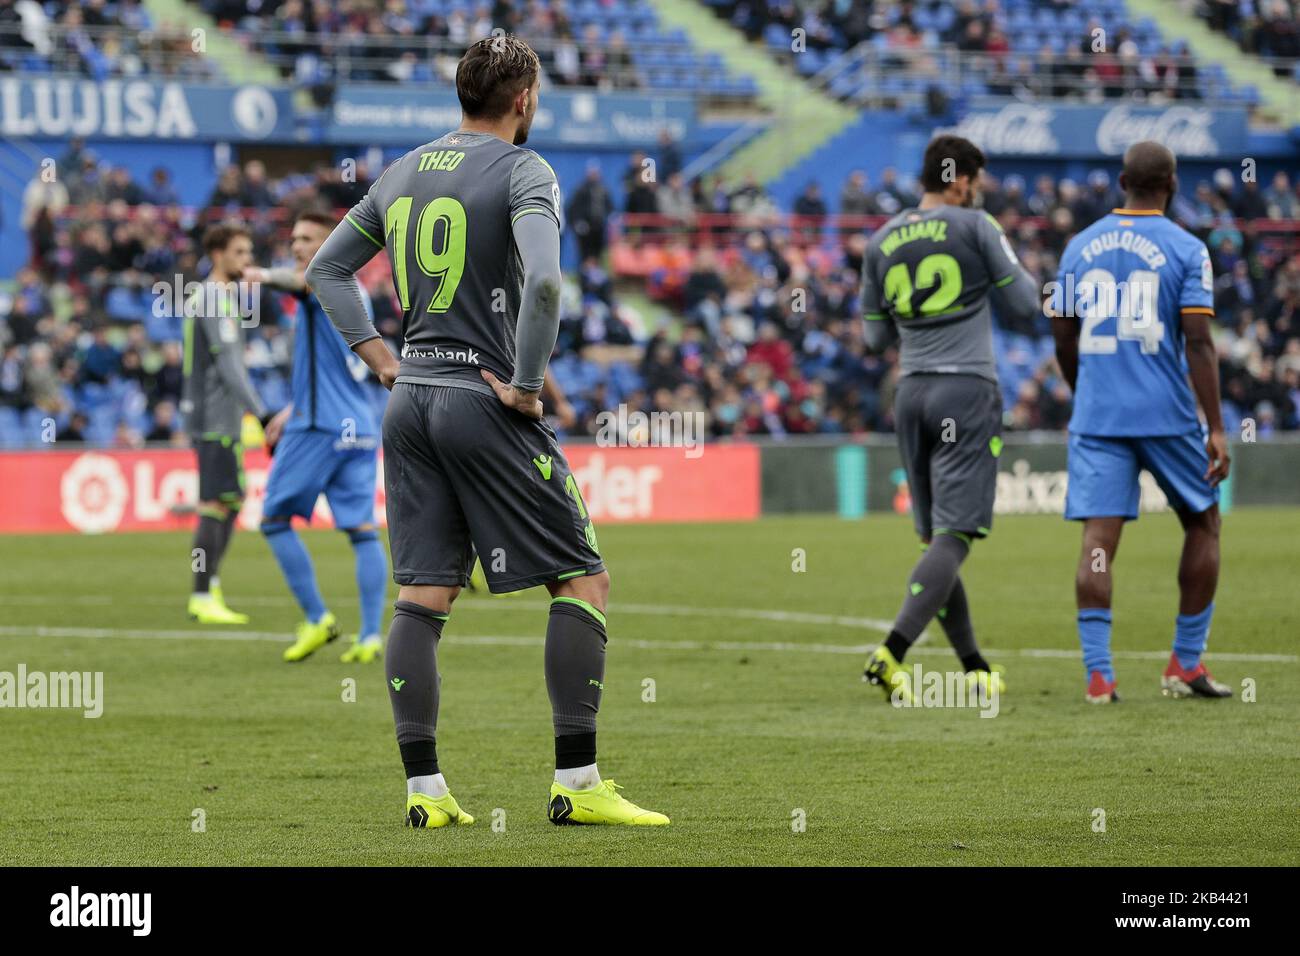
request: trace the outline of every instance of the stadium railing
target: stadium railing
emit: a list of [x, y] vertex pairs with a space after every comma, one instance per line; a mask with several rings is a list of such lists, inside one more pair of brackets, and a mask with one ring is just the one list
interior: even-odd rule
[[[438, 36], [363, 35], [259, 30], [232, 33], [248, 51], [296, 85], [325, 85], [343, 82], [373, 82], [454, 86], [456, 64], [465, 51], [465, 43]], [[59, 73], [137, 79], [210, 80], [214, 77], [188, 75], [196, 61], [188, 33], [169, 27], [139, 33], [112, 26], [68, 28], [52, 23], [44, 25], [40, 48], [31, 46], [22, 26], [0, 24], [0, 57], [12, 70], [34, 74]], [[566, 43], [552, 38], [529, 38], [551, 83], [560, 87], [593, 88], [582, 54], [593, 49], [627, 59], [623, 64], [602, 63], [598, 84], [625, 91], [650, 90], [688, 94], [727, 101], [751, 99], [757, 90], [747, 78], [728, 78], [720, 58], [690, 49], [687, 38], [666, 34], [632, 37], [620, 45], [578, 37]], [[103, 57], [84, 58], [78, 47], [87, 40], [97, 48], [110, 38], [115, 46], [124, 45], [146, 72], [124, 76]], [[570, 83], [557, 69], [557, 54], [563, 50], [578, 58], [580, 76]]]

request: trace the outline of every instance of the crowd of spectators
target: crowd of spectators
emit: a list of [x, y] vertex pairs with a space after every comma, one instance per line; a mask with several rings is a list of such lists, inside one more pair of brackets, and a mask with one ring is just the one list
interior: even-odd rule
[[[207, 273], [199, 240], [208, 225], [234, 215], [253, 229], [259, 262], [288, 263], [287, 232], [294, 211], [307, 208], [338, 209], [353, 206], [369, 188], [371, 178], [363, 162], [346, 177], [339, 168], [323, 166], [308, 174], [271, 179], [259, 160], [224, 169], [202, 211], [181, 207], [168, 169], [157, 166], [143, 183], [136, 183], [127, 169], [105, 165], [77, 140], [55, 164], [61, 176], [35, 176], [25, 191], [22, 221], [29, 238], [29, 259], [7, 293], [0, 293], [0, 442], [36, 441], [40, 422], [55, 421], [57, 438], [134, 446], [143, 441], [183, 441], [177, 412], [182, 378], [182, 319], [176, 304], [186, 285]], [[258, 389], [275, 408], [287, 402], [290, 352], [287, 317], [293, 305], [266, 289], [259, 300], [259, 323], [248, 331], [247, 361]], [[390, 338], [400, 336], [400, 316], [385, 274], [367, 273], [380, 326]]]
[[[278, 3], [260, 3], [249, 0], [200, 0], [201, 6], [220, 23], [240, 30], [246, 42], [278, 64], [286, 78], [311, 79], [337, 78], [340, 70], [351, 80], [378, 82], [440, 81], [453, 84], [458, 55], [474, 40], [501, 30], [524, 37], [537, 51], [549, 80], [559, 85], [628, 89], [645, 85], [645, 78], [631, 54], [633, 49], [625, 30], [577, 19], [566, 0], [553, 0], [549, 3], [489, 0], [470, 6], [423, 3], [410, 0], [284, 0]], [[643, 6], [639, 15], [653, 21], [653, 11]], [[629, 23], [633, 21], [633, 4], [626, 4]]]
[[[872, 99], [888, 90], [890, 78], [925, 84], [960, 95], [973, 92], [992, 95], [1099, 101], [1123, 97], [1185, 101], [1232, 93], [1216, 69], [1209, 78], [1200, 75], [1184, 41], [1165, 42], [1153, 21], [1133, 20], [1116, 5], [1067, 0], [958, 0], [954, 2], [842, 2], [838, 0], [781, 0], [763, 4], [748, 0], [715, 0], [717, 11], [755, 40], [762, 38], [774, 53], [791, 56], [794, 65], [810, 73], [830, 62], [828, 56], [868, 41], [869, 59], [863, 64], [860, 84], [846, 71], [835, 77], [832, 89], [841, 95]], [[947, 53], [954, 50], [970, 56], [955, 59]]]
[[[578, 414], [573, 433], [595, 434], [599, 412], [622, 404], [644, 411], [702, 411], [714, 437], [890, 431], [898, 355], [870, 355], [863, 344], [857, 306], [860, 265], [870, 229], [918, 199], [914, 181], [892, 169], [854, 172], [832, 198], [811, 185], [785, 210], [755, 178], [685, 182], [675, 144], [665, 138], [653, 155], [633, 154], [619, 189], [611, 190], [595, 166], [569, 196], [565, 215], [582, 263], [567, 279], [554, 370]], [[257, 160], [223, 170], [203, 211], [181, 207], [167, 169], [159, 167], [140, 183], [75, 142], [57, 164], [68, 173], [50, 182], [35, 176], [25, 198], [23, 221], [30, 239], [30, 261], [0, 300], [0, 440], [33, 440], [34, 423], [54, 419], [60, 437], [131, 446], [146, 440], [177, 441], [182, 321], [155, 290], [199, 279], [206, 271], [198, 241], [206, 224], [234, 214], [253, 228], [258, 263], [288, 264], [287, 227], [293, 209], [349, 207], [367, 190], [371, 173], [362, 164], [352, 178], [326, 166], [305, 174], [273, 179]], [[1262, 434], [1300, 427], [1300, 254], [1294, 230], [1269, 229], [1267, 221], [1300, 219], [1300, 188], [1283, 172], [1258, 186], [1223, 170], [1176, 200], [1169, 214], [1207, 240], [1213, 258], [1224, 399], [1230, 423], [1251, 416]], [[1097, 169], [1084, 181], [987, 176], [983, 206], [1003, 224], [1026, 268], [1044, 284], [1054, 278], [1059, 255], [1070, 236], [1121, 201], [1107, 173]], [[1008, 429], [1061, 429], [1069, 417], [1070, 395], [1055, 369], [1046, 319], [1028, 328], [998, 328], [997, 352]], [[288, 400], [287, 301], [264, 292], [259, 325], [248, 330], [247, 360], [257, 386], [272, 409]], [[396, 346], [402, 320], [382, 256], [363, 275], [381, 331]]]
[[1279, 73], [1294, 75], [1295, 61], [1300, 58], [1300, 5], [1293, 0], [1190, 0], [1190, 4], [1203, 19], [1215, 30], [1226, 34], [1237, 42], [1242, 50], [1248, 53], [1291, 61], [1290, 68], [1279, 66]]
[[[673, 174], [663, 183], [644, 177], [644, 158], [637, 153], [625, 173], [623, 227], [602, 264], [600, 243], [588, 238], [580, 279], [587, 308], [585, 321], [571, 324], [571, 345], [631, 340], [610, 292], [617, 278], [644, 279], [648, 294], [684, 320], [680, 344], [656, 333], [643, 358], [642, 379], [662, 384], [646, 401], [655, 409], [703, 404], [717, 435], [891, 430], [896, 354], [875, 358], [863, 350], [855, 302], [868, 229], [919, 199], [914, 181], [886, 167], [875, 184], [865, 170], [850, 174], [833, 205], [812, 182], [785, 211], [752, 179], [728, 187], [719, 180], [684, 185]], [[1280, 171], [1262, 186], [1222, 169], [1173, 202], [1169, 215], [1208, 242], [1213, 264], [1225, 411], [1231, 425], [1252, 417], [1261, 431], [1300, 429], [1300, 245], [1293, 222], [1300, 220], [1300, 185]], [[1123, 202], [1111, 175], [1098, 168], [1081, 183], [1043, 175], [1028, 183], [1020, 175], [984, 176], [983, 206], [1002, 223], [1025, 266], [1043, 286], [1055, 279], [1061, 253], [1072, 235]], [[997, 351], [1008, 429], [1062, 429], [1070, 416], [1070, 391], [1056, 372], [1046, 318], [1029, 328], [997, 328]], [[609, 208], [609, 192], [594, 169], [570, 202], [569, 221], [589, 237], [596, 233], [594, 217]]]
[[0, 73], [9, 70], [65, 73], [85, 76], [97, 81], [145, 76], [172, 78], [195, 82], [218, 80], [220, 71], [210, 59], [202, 55], [190, 32], [173, 26], [159, 26], [140, 0], [10, 0], [0, 0]]

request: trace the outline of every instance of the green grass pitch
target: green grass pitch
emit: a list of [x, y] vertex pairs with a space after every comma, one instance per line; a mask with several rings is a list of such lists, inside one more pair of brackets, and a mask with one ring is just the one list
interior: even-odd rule
[[[938, 864], [1295, 864], [1300, 676], [1296, 668], [1298, 511], [1271, 509], [1236, 511], [1224, 520], [1224, 562], [1208, 664], [1239, 692], [1237, 700], [1176, 702], [1160, 696], [1159, 679], [1172, 635], [1179, 530], [1171, 515], [1147, 516], [1127, 529], [1117, 562], [1115, 646], [1122, 705], [1086, 706], [1073, 622], [1072, 582], [1079, 528], [1052, 517], [1000, 518], [991, 540], [978, 544], [964, 571], [981, 643], [1008, 670], [1009, 689], [994, 720], [971, 709], [896, 710], [860, 681], [864, 647], [882, 637], [870, 624], [895, 614], [917, 546], [904, 519], [769, 518], [749, 525], [602, 526], [600, 538], [613, 580], [606, 689], [601, 717], [600, 765], [634, 800], [673, 816], [667, 830], [556, 828], [544, 819], [552, 745], [541, 645], [546, 614], [542, 591], [505, 599], [465, 595], [454, 610], [439, 652], [444, 681], [438, 744], [442, 766], [458, 800], [480, 819], [476, 827], [424, 832], [402, 828], [404, 791], [381, 666], [342, 665], [340, 643], [295, 666], [278, 660], [297, 613], [270, 554], [256, 533], [239, 532], [222, 573], [229, 604], [254, 614], [246, 630], [198, 629], [184, 618], [189, 540], [182, 534], [0, 539], [0, 670], [103, 671], [105, 705], [99, 720], [71, 710], [0, 709], [0, 864], [312, 864], [449, 865]], [[307, 533], [327, 600], [350, 628], [357, 615], [350, 549], [337, 532]], [[933, 629], [916, 657], [924, 666], [947, 667], [952, 660], [941, 632]], [[806, 553], [806, 571], [792, 571], [795, 548]], [[1255, 702], [1240, 700], [1243, 681], [1254, 682]], [[344, 701], [347, 678], [356, 679], [356, 702]]]

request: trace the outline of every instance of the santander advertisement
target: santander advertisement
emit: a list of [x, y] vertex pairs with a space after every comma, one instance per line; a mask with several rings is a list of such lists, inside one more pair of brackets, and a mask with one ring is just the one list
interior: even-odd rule
[[[185, 448], [135, 451], [109, 450], [13, 452], [0, 454], [0, 533], [109, 533], [123, 531], [157, 531], [192, 527], [197, 490], [197, 472], [193, 453]], [[597, 523], [750, 520], [760, 515], [759, 450], [751, 446], [702, 446], [693, 458], [674, 447], [603, 447], [578, 444], [565, 450], [589, 512]], [[239, 521], [244, 528], [257, 528], [271, 461], [262, 449], [248, 451], [245, 458], [247, 499]], [[376, 519], [385, 523], [382, 455], [376, 491]], [[312, 520], [313, 526], [330, 527], [329, 510], [322, 496]]]

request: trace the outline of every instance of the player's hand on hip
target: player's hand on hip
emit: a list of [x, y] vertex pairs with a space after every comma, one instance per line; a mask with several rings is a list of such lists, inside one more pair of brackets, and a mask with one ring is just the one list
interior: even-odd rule
[[504, 405], [527, 416], [536, 420], [543, 419], [543, 410], [540, 398], [540, 390], [530, 392], [517, 389], [514, 385], [502, 382], [489, 371], [485, 369], [480, 372], [484, 379], [493, 389], [497, 396]]
[[1207, 452], [1209, 459], [1209, 465], [1205, 477], [1212, 486], [1218, 486], [1229, 474], [1231, 458], [1229, 452], [1226, 434], [1223, 430], [1210, 432], [1207, 442]]

